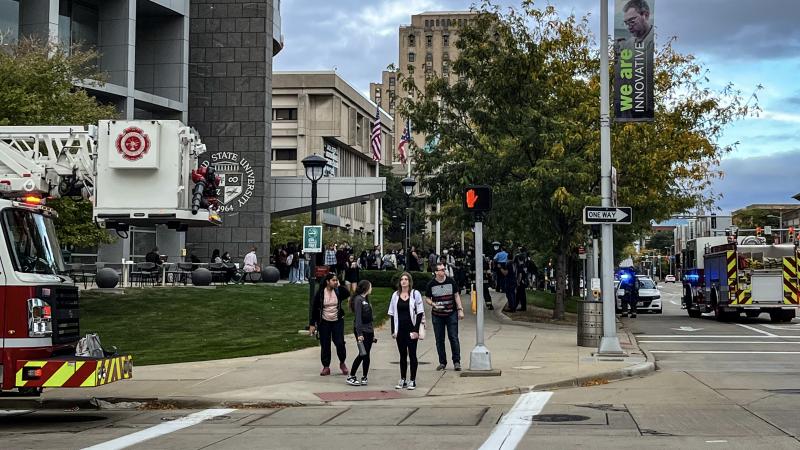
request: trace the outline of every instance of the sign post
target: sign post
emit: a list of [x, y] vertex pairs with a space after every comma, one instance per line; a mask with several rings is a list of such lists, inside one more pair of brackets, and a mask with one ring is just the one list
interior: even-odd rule
[[482, 227], [483, 213], [491, 210], [492, 204], [492, 192], [489, 186], [468, 186], [465, 192], [463, 205], [465, 210], [474, 214], [475, 220], [475, 272], [476, 276], [475, 291], [477, 295], [477, 310], [476, 345], [470, 354], [470, 371], [492, 371], [490, 350], [484, 345], [484, 316], [485, 302], [483, 298], [483, 244]]

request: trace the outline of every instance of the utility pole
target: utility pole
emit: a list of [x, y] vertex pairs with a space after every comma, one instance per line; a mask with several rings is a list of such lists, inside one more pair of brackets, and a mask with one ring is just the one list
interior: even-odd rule
[[[600, 40], [601, 44], [600, 53], [601, 62], [600, 69], [601, 100], [600, 109], [601, 153], [601, 185], [602, 207], [612, 207], [612, 179], [611, 137], [609, 105], [610, 101], [608, 40], [608, 0], [600, 0]], [[602, 265], [601, 286], [603, 302], [603, 334], [598, 351], [599, 355], [617, 356], [625, 355], [621, 347], [616, 331], [616, 324], [613, 273], [613, 224], [604, 222], [601, 226], [602, 252]]]

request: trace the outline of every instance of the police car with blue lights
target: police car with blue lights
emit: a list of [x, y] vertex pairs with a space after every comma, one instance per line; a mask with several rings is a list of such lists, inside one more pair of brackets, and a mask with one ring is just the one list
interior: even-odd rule
[[637, 309], [639, 313], [649, 312], [657, 314], [662, 314], [663, 310], [661, 298], [661, 293], [656, 283], [649, 277], [645, 275], [637, 275], [631, 267], [630, 269], [622, 269], [615, 274], [616, 306], [616, 311], [618, 314], [623, 312], [622, 302], [626, 292], [625, 288], [635, 280], [638, 286], [639, 294], [638, 296]]

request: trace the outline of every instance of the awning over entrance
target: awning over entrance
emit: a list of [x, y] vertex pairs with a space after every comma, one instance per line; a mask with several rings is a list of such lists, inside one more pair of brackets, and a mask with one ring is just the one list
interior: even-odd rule
[[[383, 197], [386, 191], [386, 181], [384, 177], [324, 177], [318, 182], [317, 203], [317, 209], [321, 209], [368, 201]], [[272, 177], [271, 182], [271, 196], [270, 203], [272, 216], [287, 216], [310, 211], [311, 201], [311, 182], [305, 177]]]

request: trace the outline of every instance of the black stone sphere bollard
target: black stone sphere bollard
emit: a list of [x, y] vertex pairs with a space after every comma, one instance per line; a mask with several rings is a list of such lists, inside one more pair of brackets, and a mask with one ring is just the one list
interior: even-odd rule
[[106, 267], [98, 270], [95, 278], [96, 285], [100, 288], [108, 289], [116, 287], [119, 282], [119, 275], [114, 269]]

